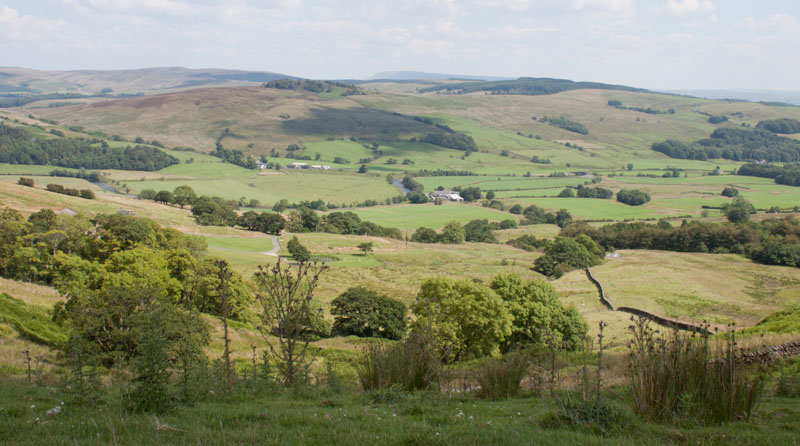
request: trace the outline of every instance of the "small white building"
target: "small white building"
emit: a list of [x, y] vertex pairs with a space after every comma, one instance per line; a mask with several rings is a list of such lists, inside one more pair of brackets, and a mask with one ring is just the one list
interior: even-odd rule
[[287, 168], [296, 169], [308, 169], [309, 167], [310, 166], [306, 163], [294, 162], [295, 163], [291, 163], [286, 166]]
[[436, 190], [431, 193], [431, 198], [435, 199], [438, 198], [446, 199], [450, 201], [459, 202], [464, 201], [463, 197], [457, 192], [452, 191], [448, 189], [441, 190]]
[[258, 165], [259, 169], [265, 170], [263, 169], [268, 169], [269, 167], [267, 163], [260, 163], [259, 161]]

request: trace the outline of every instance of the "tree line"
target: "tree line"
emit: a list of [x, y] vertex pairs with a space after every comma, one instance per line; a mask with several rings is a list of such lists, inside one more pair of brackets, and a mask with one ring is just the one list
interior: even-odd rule
[[16, 164], [47, 165], [81, 169], [110, 169], [152, 171], [159, 170], [179, 162], [176, 158], [169, 155], [154, 147], [142, 146], [119, 148], [110, 147], [104, 140], [88, 140], [69, 138], [44, 139], [33, 135], [24, 129], [13, 127], [0, 123], [0, 163]]
[[767, 219], [761, 222], [734, 223], [730, 222], [718, 223], [695, 221], [687, 222], [675, 227], [663, 220], [655, 224], [641, 222], [619, 223], [597, 227], [579, 223], [568, 226], [561, 231], [561, 236], [574, 237], [582, 234], [589, 237], [605, 250], [622, 249], [645, 249], [686, 252], [740, 253], [757, 262], [767, 264], [800, 267], [800, 221], [795, 216], [776, 219]]
[[800, 133], [800, 121], [788, 118], [780, 118], [773, 120], [767, 120], [761, 121], [756, 125], [756, 129], [761, 129], [778, 134], [793, 134]]
[[553, 94], [574, 89], [595, 89], [646, 92], [647, 90], [618, 85], [590, 82], [576, 82], [564, 79], [522, 77], [515, 80], [483, 81], [445, 84], [419, 89], [419, 93], [443, 91], [450, 91], [461, 94], [485, 91], [496, 94], [543, 95]]
[[736, 174], [741, 175], [768, 178], [774, 179], [775, 183], [792, 186], [800, 186], [800, 163], [787, 163], [782, 166], [767, 164], [761, 164], [749, 163], [741, 165]]
[[662, 153], [672, 158], [702, 160], [723, 158], [738, 161], [754, 160], [759, 161], [763, 160], [773, 162], [800, 162], [800, 141], [780, 136], [761, 129], [718, 128], [709, 137], [689, 144], [674, 140], [669, 140], [655, 143], [651, 146], [652, 150]]
[[608, 105], [618, 109], [635, 111], [643, 113], [652, 114], [674, 114], [675, 112], [674, 108], [671, 108], [665, 111], [651, 108], [652, 107], [642, 108], [644, 107], [627, 106], [623, 105], [622, 101], [612, 99], [608, 101]]
[[[571, 132], [580, 134], [587, 135], [589, 132], [588, 128], [583, 124], [579, 122], [570, 120], [562, 116], [558, 117], [544, 117], [539, 120], [539, 122], [547, 123], [553, 126], [558, 127]], [[536, 116], [532, 118], [536, 121]]]

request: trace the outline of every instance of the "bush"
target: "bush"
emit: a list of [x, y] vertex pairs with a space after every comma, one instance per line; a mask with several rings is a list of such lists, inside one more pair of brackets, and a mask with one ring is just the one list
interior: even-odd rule
[[673, 332], [671, 336], [657, 335], [645, 319], [635, 319], [630, 329], [632, 333], [630, 364], [630, 384], [635, 404], [634, 411], [650, 419], [657, 421], [677, 422], [686, 418], [704, 423], [720, 423], [738, 419], [749, 419], [763, 396], [767, 375], [759, 365], [756, 370], [747, 370], [736, 360], [735, 333], [730, 335], [721, 353], [715, 354], [707, 337]]
[[651, 199], [650, 195], [643, 191], [640, 190], [624, 189], [617, 192], [617, 201], [628, 205], [635, 206], [641, 205], [647, 202]]
[[34, 187], [34, 181], [32, 178], [20, 177], [17, 184], [20, 185], [28, 187]]
[[530, 362], [524, 354], [520, 353], [507, 354], [503, 359], [491, 359], [479, 368], [475, 373], [475, 378], [479, 387], [476, 392], [476, 395], [481, 398], [492, 399], [499, 399], [513, 397], [517, 395], [521, 389], [521, 382], [525, 378]]
[[331, 303], [331, 314], [335, 316], [333, 327], [333, 333], [339, 335], [352, 335], [364, 337], [379, 337], [396, 340], [405, 336], [407, 308], [403, 303], [378, 294], [374, 291], [359, 287], [353, 287], [336, 297]]

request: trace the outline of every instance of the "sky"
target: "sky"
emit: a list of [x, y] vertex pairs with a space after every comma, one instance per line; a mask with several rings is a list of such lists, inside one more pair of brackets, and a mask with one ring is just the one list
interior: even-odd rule
[[551, 77], [622, 84], [651, 89], [725, 89], [732, 88], [800, 90], [800, 1], [791, 0], [426, 0], [0, 0], [0, 66], [66, 70], [89, 69], [121, 69], [168, 66], [269, 71], [316, 79], [362, 79], [382, 71], [416, 71], [473, 75]]

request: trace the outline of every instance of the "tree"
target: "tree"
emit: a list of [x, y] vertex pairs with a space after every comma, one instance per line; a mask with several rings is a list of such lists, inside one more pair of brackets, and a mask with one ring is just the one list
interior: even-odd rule
[[328, 266], [300, 262], [296, 267], [283, 266], [280, 257], [273, 267], [260, 266], [254, 277], [261, 291], [257, 294], [258, 308], [259, 330], [269, 346], [271, 355], [277, 366], [282, 383], [290, 387], [306, 379], [314, 359], [308, 348], [313, 294], [320, 276]]
[[487, 219], [483, 219], [481, 220], [473, 220], [469, 222], [464, 226], [465, 236], [465, 240], [471, 242], [498, 243], [493, 231], [494, 227], [489, 223]]
[[281, 200], [275, 203], [272, 209], [274, 212], [281, 213], [286, 210], [286, 209], [289, 205], [289, 201], [285, 199], [281, 199]]
[[565, 273], [575, 269], [588, 267], [596, 265], [602, 262], [603, 258], [603, 250], [590, 238], [586, 234], [581, 234], [574, 238], [566, 237], [557, 237], [555, 241], [545, 249], [545, 255], [537, 258], [534, 264], [534, 270], [547, 276], [560, 277]]
[[416, 317], [412, 330], [432, 334], [438, 350], [446, 361], [452, 362], [465, 359], [482, 357], [497, 352], [501, 343], [511, 334], [512, 318], [501, 298], [487, 286], [470, 281], [439, 277], [425, 280], [422, 284], [412, 309]]
[[407, 309], [403, 303], [378, 294], [377, 292], [360, 287], [351, 287], [331, 302], [331, 314], [335, 316], [333, 327], [333, 334], [346, 336], [351, 335], [363, 337], [378, 337], [396, 340], [401, 339], [405, 334]]
[[570, 187], [565, 187], [558, 195], [558, 197], [563, 198], [570, 198], [575, 197], [575, 193], [574, 189]]
[[617, 192], [617, 201], [628, 205], [635, 206], [641, 205], [647, 202], [651, 199], [650, 195], [645, 192], [640, 190], [630, 189], [624, 189]]
[[565, 209], [560, 209], [555, 215], [555, 223], [558, 227], [563, 228], [567, 226], [572, 223], [573, 219], [570, 213]]
[[489, 200], [493, 200], [495, 197], [495, 192], [492, 190], [488, 190], [485, 195], [486, 199]]
[[516, 204], [509, 208], [509, 212], [512, 214], [516, 214], [518, 215], [522, 213], [522, 207], [520, 204]]
[[368, 170], [368, 168], [366, 164], [362, 164], [359, 168], [357, 172], [362, 174], [367, 172]]
[[300, 243], [296, 236], [292, 236], [294, 237], [287, 243], [287, 248], [290, 253], [295, 260], [302, 263], [307, 262], [310, 258], [310, 253], [307, 248]]
[[739, 193], [737, 189], [733, 187], [725, 187], [722, 192], [721, 195], [727, 197], [733, 197], [738, 196]]
[[139, 194], [139, 198], [141, 199], [150, 200], [154, 200], [155, 197], [157, 193], [155, 190], [151, 189], [143, 189]]
[[368, 253], [373, 251], [373, 243], [371, 242], [365, 242], [358, 245], [358, 249], [363, 252], [363, 254], [365, 257]]
[[737, 196], [729, 203], [722, 206], [722, 210], [725, 214], [728, 220], [734, 223], [744, 222], [749, 220], [751, 214], [755, 214], [756, 210], [752, 203], [751, 203], [742, 197]]
[[29, 224], [19, 212], [9, 208], [3, 208], [0, 212], [0, 271], [4, 277], [8, 274], [8, 270], [12, 265], [12, 257], [17, 250], [21, 245], [21, 239], [29, 230]]
[[193, 368], [206, 359], [203, 350], [209, 343], [208, 327], [198, 313], [185, 310], [173, 305], [156, 302], [133, 316], [133, 329], [135, 333], [136, 354], [132, 362], [134, 375], [132, 391], [127, 395], [133, 410], [161, 412], [171, 407], [174, 403], [176, 394], [171, 383], [172, 373], [171, 369], [179, 368], [184, 395], [188, 394]]
[[456, 221], [451, 221], [446, 224], [443, 228], [441, 233], [438, 238], [439, 243], [452, 244], [459, 244], [464, 242], [466, 235], [464, 228]]
[[17, 184], [28, 187], [34, 187], [34, 181], [32, 178], [20, 177]]
[[520, 347], [524, 347], [541, 343], [547, 335], [553, 336], [557, 343], [566, 345], [572, 351], [581, 345], [588, 330], [588, 326], [579, 313], [571, 307], [564, 307], [559, 300], [556, 290], [547, 282], [540, 280], [524, 280], [515, 274], [503, 274], [494, 278], [490, 286], [504, 301], [513, 318], [512, 333], [502, 344], [502, 350], [507, 352]]
[[435, 230], [429, 228], [423, 227], [419, 227], [414, 233], [411, 238], [411, 241], [419, 243], [436, 243], [438, 240], [438, 235]]
[[284, 219], [281, 215], [273, 213], [262, 212], [259, 218], [259, 230], [262, 232], [273, 235], [279, 235], [284, 228], [286, 223]]
[[173, 197], [171, 192], [164, 190], [157, 192], [153, 200], [154, 201], [158, 203], [169, 204], [173, 201]]
[[173, 203], [178, 205], [182, 208], [187, 205], [192, 205], [196, 199], [197, 195], [191, 187], [187, 185], [182, 185], [176, 187], [172, 195]]

